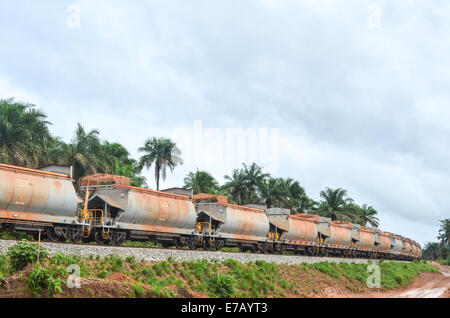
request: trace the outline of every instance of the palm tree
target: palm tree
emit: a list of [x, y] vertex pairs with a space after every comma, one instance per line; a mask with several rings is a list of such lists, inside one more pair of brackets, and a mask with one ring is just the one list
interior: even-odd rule
[[262, 168], [255, 163], [253, 163], [248, 167], [244, 162], [242, 172], [244, 175], [247, 188], [248, 189], [246, 198], [246, 202], [251, 203], [257, 203], [260, 201], [259, 196], [259, 189], [266, 178], [271, 175], [262, 172]]
[[343, 221], [351, 221], [355, 218], [355, 213], [349, 206], [354, 200], [350, 198], [346, 198], [347, 194], [347, 191], [341, 188], [336, 189], [326, 188], [325, 191], [321, 191], [320, 196], [323, 200], [319, 204], [318, 209], [314, 212], [322, 216], [331, 218], [334, 221], [338, 220]]
[[205, 171], [200, 171], [197, 169], [196, 173], [190, 172], [184, 179], [184, 184], [185, 182], [184, 188], [188, 189], [192, 189], [194, 194], [203, 193], [209, 193], [214, 190], [218, 188], [219, 186], [218, 182], [212, 177], [212, 175]]
[[450, 240], [450, 219], [443, 219], [445, 220], [440, 220], [441, 224], [441, 226], [439, 230], [439, 233], [438, 238], [444, 246], [449, 246]]
[[366, 205], [368, 204], [364, 204], [360, 207], [358, 206], [356, 217], [358, 218], [357, 223], [365, 227], [368, 222], [372, 227], [378, 228], [379, 224], [379, 219], [375, 216], [379, 213], [371, 206]]
[[52, 142], [52, 138], [48, 128], [51, 123], [46, 120], [47, 116], [42, 112], [33, 108], [32, 104], [14, 102], [13, 98], [0, 100], [0, 157], [3, 163], [26, 166], [35, 168], [47, 161], [46, 157], [47, 153], [46, 149]]
[[245, 199], [248, 195], [248, 186], [246, 181], [246, 177], [242, 170], [234, 169], [232, 176], [224, 175], [224, 179], [228, 181], [223, 185], [223, 189], [229, 192], [234, 202], [240, 205], [245, 203]]
[[156, 182], [157, 190], [159, 190], [159, 185], [160, 175], [164, 181], [166, 178], [166, 168], [169, 167], [171, 171], [178, 165], [183, 163], [183, 162], [180, 156], [181, 152], [176, 146], [176, 144], [167, 138], [158, 138], [154, 137], [146, 140], [143, 147], [139, 148], [138, 151], [145, 154], [140, 158], [139, 163], [140, 168], [146, 167], [149, 170], [154, 163], [155, 171], [155, 178]]
[[433, 242], [428, 242], [424, 247], [422, 252], [422, 256], [424, 259], [431, 260], [437, 260], [442, 255], [441, 250], [439, 243]]
[[261, 184], [260, 189], [261, 195], [267, 207], [268, 208], [275, 207], [286, 207], [289, 201], [289, 195], [286, 186], [286, 184], [283, 179], [279, 178], [274, 178], [270, 177]]
[[55, 154], [59, 155], [61, 164], [73, 166], [74, 170], [73, 176], [77, 183], [80, 178], [88, 174], [100, 172], [107, 173], [111, 173], [114, 169], [114, 162], [111, 157], [107, 156], [105, 149], [102, 146], [99, 136], [99, 132], [96, 128], [87, 133], [84, 128], [78, 123], [74, 138], [72, 139], [70, 144], [66, 144], [60, 141], [58, 147], [54, 151]]

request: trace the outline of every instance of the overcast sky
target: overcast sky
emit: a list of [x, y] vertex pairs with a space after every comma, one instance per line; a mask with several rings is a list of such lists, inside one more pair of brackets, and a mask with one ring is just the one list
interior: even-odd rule
[[[414, 239], [422, 244], [436, 240], [440, 220], [450, 216], [450, 2], [422, 0], [370, 1], [297, 0], [225, 1], [126, 1], [17, 1], [0, 2], [0, 98], [12, 97], [35, 104], [45, 112], [52, 123], [52, 132], [69, 142], [78, 121], [88, 129], [99, 128], [102, 138], [123, 144], [137, 158], [137, 150], [148, 136], [166, 136], [175, 139], [184, 153], [185, 163], [168, 176], [162, 187], [182, 186], [185, 175], [197, 168], [208, 171], [220, 181], [243, 161], [255, 160], [276, 177], [291, 177], [300, 181], [309, 195], [316, 199], [325, 187], [343, 187], [359, 203], [371, 204], [378, 210], [382, 228]], [[243, 148], [247, 154], [239, 157], [241, 147], [226, 144], [231, 129], [240, 128], [256, 136], [251, 145]], [[155, 187], [153, 171], [145, 171], [150, 186]]]

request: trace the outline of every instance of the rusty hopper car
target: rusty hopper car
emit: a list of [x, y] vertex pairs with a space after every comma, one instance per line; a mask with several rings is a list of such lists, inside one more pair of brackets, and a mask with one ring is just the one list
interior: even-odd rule
[[383, 232], [379, 230], [375, 230], [375, 239], [376, 249], [378, 253], [379, 253], [386, 258], [391, 258], [387, 256], [389, 256], [391, 252], [391, 238], [389, 233]]
[[319, 223], [319, 216], [315, 215], [306, 215], [304, 214], [290, 215], [290, 209], [273, 208], [267, 209], [267, 214], [270, 224], [269, 238], [273, 239], [284, 245], [275, 245], [274, 250], [282, 251], [287, 250], [293, 251], [308, 255], [312, 255], [315, 253], [317, 244], [318, 234], [317, 224]]
[[373, 229], [366, 228], [356, 224], [352, 224], [351, 234], [353, 242], [353, 248], [354, 246], [353, 254], [356, 256], [373, 256], [373, 252], [375, 251], [375, 234]]
[[333, 221], [329, 218], [321, 217], [318, 226], [319, 233], [320, 243], [321, 248], [325, 250], [323, 254], [326, 255], [341, 255], [345, 256], [349, 254], [352, 243], [352, 239], [351, 232], [352, 227], [351, 223], [337, 221]]
[[391, 251], [392, 255], [396, 256], [400, 256], [403, 248], [403, 244], [401, 238], [393, 233], [387, 232], [390, 236], [391, 244]]
[[[71, 228], [71, 224], [76, 223], [74, 216], [77, 209], [77, 196], [71, 181], [70, 176], [66, 175], [25, 168], [0, 164], [0, 222], [2, 229], [11, 231], [20, 230], [31, 232], [42, 231], [48, 232], [50, 237], [55, 237], [55, 231]], [[64, 233], [68, 235], [71, 233]]]
[[193, 201], [198, 215], [197, 232], [199, 235], [199, 244], [202, 244], [201, 240], [205, 236], [206, 246], [214, 246], [217, 248], [224, 246], [237, 246], [245, 250], [256, 250], [266, 243], [269, 230], [269, 222], [266, 214], [264, 210], [248, 207], [229, 204], [227, 198], [222, 196], [206, 194], [199, 194], [193, 196]]
[[402, 249], [401, 254], [403, 254], [403, 256], [408, 257], [411, 255], [411, 244], [407, 238], [403, 237], [401, 237], [401, 238], [403, 245], [403, 251]]
[[[95, 192], [89, 200], [88, 207], [90, 211], [99, 211], [100, 215], [96, 216], [103, 218], [101, 227], [97, 226], [91, 227], [91, 233], [85, 233], [85, 236], [93, 236], [100, 243], [104, 240], [111, 239], [120, 245], [126, 238], [138, 240], [150, 240], [160, 243], [164, 246], [173, 245], [188, 245], [189, 236], [193, 234], [196, 224], [197, 215], [193, 204], [189, 196], [175, 194], [138, 188], [127, 185], [114, 184], [112, 185], [99, 185], [95, 187]], [[96, 223], [90, 222], [94, 226]]]

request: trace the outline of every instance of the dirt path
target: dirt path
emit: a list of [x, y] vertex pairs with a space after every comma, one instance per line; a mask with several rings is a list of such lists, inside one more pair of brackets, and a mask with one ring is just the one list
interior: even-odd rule
[[371, 292], [361, 295], [353, 295], [350, 297], [375, 298], [450, 298], [450, 266], [441, 265], [437, 263], [432, 263], [441, 270], [442, 274], [436, 273], [422, 273], [415, 279], [414, 283], [409, 286], [408, 287], [392, 291], [384, 292]]

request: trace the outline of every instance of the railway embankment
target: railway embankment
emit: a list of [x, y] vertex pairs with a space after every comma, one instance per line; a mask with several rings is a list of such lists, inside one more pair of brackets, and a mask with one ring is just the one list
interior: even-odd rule
[[[268, 254], [253, 253], [210, 251], [198, 250], [189, 250], [157, 248], [119, 246], [105, 246], [85, 244], [57, 243], [42, 242], [39, 244], [51, 254], [61, 253], [67, 255], [74, 254], [83, 257], [95, 256], [106, 257], [114, 254], [123, 258], [134, 257], [135, 259], [154, 262], [167, 260], [169, 258], [178, 261], [213, 260], [224, 261], [228, 259], [233, 259], [240, 262], [253, 262], [258, 261], [273, 262], [279, 264], [288, 264], [292, 265], [305, 263], [310, 264], [322, 262], [326, 261], [331, 262], [357, 263], [366, 264], [372, 262], [377, 262], [377, 260], [360, 259], [329, 257], [321, 257], [290, 255]], [[0, 240], [0, 254], [6, 254], [10, 247], [14, 246], [19, 241], [11, 240]]]
[[[421, 275], [441, 275], [438, 268], [425, 262], [378, 262], [380, 288], [369, 288], [367, 282], [372, 281], [373, 269], [362, 259], [359, 263], [337, 260], [327, 261], [316, 259], [314, 263], [299, 262], [299, 256], [277, 255], [256, 255], [264, 257], [275, 257], [271, 261], [256, 259], [244, 259], [240, 261], [229, 257], [234, 254], [238, 257], [250, 257], [254, 254], [170, 250], [134, 248], [93, 246], [47, 243], [42, 243], [39, 249], [36, 243], [7, 241], [0, 241], [0, 297], [186, 297], [190, 298], [207, 297], [246, 297], [250, 298], [267, 297], [361, 297], [374, 294], [388, 297], [396, 290], [403, 291]], [[274, 261], [274, 259], [286, 256], [290, 259], [296, 259], [296, 263]], [[73, 272], [74, 265], [79, 269], [79, 285], [74, 281]], [[185, 255], [198, 255], [198, 258], [175, 259], [171, 254], [181, 258], [180, 254]], [[142, 253], [158, 254], [149, 258]], [[210, 253], [216, 257], [206, 258]], [[224, 254], [223, 260], [217, 256]], [[130, 255], [123, 252], [131, 250]]]

